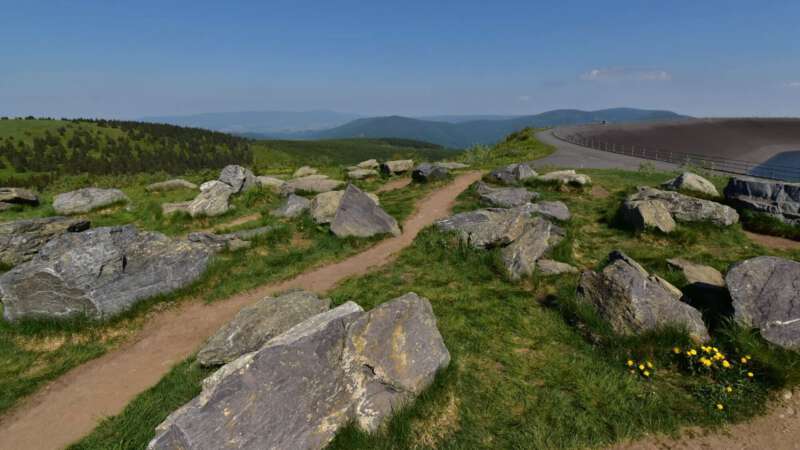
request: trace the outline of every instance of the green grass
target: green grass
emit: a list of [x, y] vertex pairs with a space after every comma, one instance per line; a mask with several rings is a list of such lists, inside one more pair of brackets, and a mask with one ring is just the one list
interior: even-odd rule
[[535, 136], [537, 130], [530, 128], [526, 128], [508, 136], [501, 142], [493, 146], [477, 146], [467, 150], [460, 155], [456, 160], [470, 165], [475, 168], [492, 169], [509, 164], [529, 161], [542, 158], [554, 152], [555, 148], [539, 141]]

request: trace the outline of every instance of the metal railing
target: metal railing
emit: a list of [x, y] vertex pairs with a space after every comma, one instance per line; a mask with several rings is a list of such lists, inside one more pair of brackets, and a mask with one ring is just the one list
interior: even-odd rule
[[559, 139], [577, 145], [597, 150], [684, 166], [698, 167], [706, 170], [786, 181], [800, 181], [800, 167], [792, 167], [764, 164], [677, 151], [628, 144], [628, 145], [604, 141], [579, 135], [574, 127], [554, 128], [553, 135]]

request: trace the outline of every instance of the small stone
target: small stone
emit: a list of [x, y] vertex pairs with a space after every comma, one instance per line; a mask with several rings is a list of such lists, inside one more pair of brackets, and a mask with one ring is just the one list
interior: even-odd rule
[[271, 211], [270, 214], [277, 217], [292, 218], [297, 217], [307, 210], [309, 209], [311, 201], [305, 198], [291, 193], [284, 202], [282, 206]]
[[303, 166], [299, 168], [293, 173], [293, 178], [299, 178], [317, 174], [318, 173], [317, 169], [307, 166]]

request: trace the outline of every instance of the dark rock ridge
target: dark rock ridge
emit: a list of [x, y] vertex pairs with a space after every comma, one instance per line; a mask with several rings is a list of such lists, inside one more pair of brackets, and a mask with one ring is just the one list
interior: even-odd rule
[[84, 220], [57, 216], [53, 217], [19, 220], [0, 224], [0, 264], [8, 266], [14, 266], [30, 260], [49, 240], [68, 232], [79, 232], [84, 231], [90, 227], [90, 222]]
[[181, 288], [196, 280], [205, 270], [211, 253], [204, 245], [174, 240], [156, 232], [140, 232], [132, 225], [117, 227], [103, 227], [79, 233], [62, 234], [46, 243], [33, 258], [0, 276], [0, 294], [4, 307], [4, 319], [11, 321], [29, 317], [50, 318], [64, 318], [79, 315], [86, 315], [93, 318], [107, 318], [125, 311], [141, 300]]
[[760, 329], [761, 335], [768, 341], [785, 348], [796, 350], [800, 349], [800, 262], [769, 256], [761, 256], [734, 264], [729, 270], [725, 280], [731, 295], [736, 320], [744, 325]]
[[655, 275], [651, 275], [638, 263], [620, 251], [614, 251], [609, 256], [609, 264], [600, 272], [586, 271], [582, 273], [578, 289], [578, 299], [593, 305], [601, 317], [608, 321], [616, 333], [624, 335], [638, 334], [668, 326], [676, 326], [685, 328], [693, 339], [700, 341], [708, 340], [709, 336], [700, 312], [682, 300], [683, 296], [682, 292], [666, 281]]
[[800, 183], [792, 183], [759, 179], [747, 177], [732, 177], [724, 190], [725, 197], [740, 207], [768, 214], [788, 223], [800, 226]]
[[382, 234], [400, 235], [401, 231], [395, 219], [387, 213], [368, 195], [350, 183], [345, 190], [334, 217], [331, 223], [331, 230], [337, 237], [346, 237], [350, 236], [361, 237], [369, 237]]

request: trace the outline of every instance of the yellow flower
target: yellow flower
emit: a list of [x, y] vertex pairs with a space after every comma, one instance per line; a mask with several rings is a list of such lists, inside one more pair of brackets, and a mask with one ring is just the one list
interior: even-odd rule
[[645, 367], [643, 364], [639, 364], [638, 368], [640, 369], [638, 370], [644, 370], [645, 368]]
[[748, 360], [744, 357], [742, 357], [740, 361], [741, 361], [742, 364], [747, 364]]
[[709, 367], [712, 365], [712, 361], [704, 357], [699, 360], [703, 366], [708, 367]]
[[632, 367], [634, 365], [634, 361], [630, 360], [627, 361], [627, 366], [630, 367]]
[[731, 393], [733, 391], [732, 387], [729, 386], [725, 388], [726, 392]]
[[732, 367], [731, 366], [731, 364], [726, 360], [725, 359], [722, 363], [723, 367], [728, 368]]
[[713, 358], [716, 360], [724, 360], [725, 358], [725, 356], [724, 355], [720, 353], [716, 353]]
[[754, 376], [755, 375], [751, 372], [748, 372], [747, 375], [749, 378], [753, 378]]
[[718, 403], [719, 404], [716, 404], [717, 411], [718, 410], [724, 410], [724, 406], [723, 405]]
[[719, 352], [718, 348], [714, 347], [712, 347], [712, 349], [715, 353], [719, 353]]
[[681, 352], [681, 349], [678, 347], [674, 347], [673, 349], [673, 353], [678, 354], [682, 353]]
[[651, 369], [654, 367], [652, 363], [648, 361], [649, 362], [646, 362], [647, 367]]
[[650, 372], [646, 370], [643, 373], [643, 374], [645, 377], [649, 377], [650, 376]]
[[750, 361], [751, 357], [750, 355], [746, 355], [745, 357], [748, 361], [749, 359]]
[[697, 355], [697, 351], [694, 349], [690, 349], [688, 353], [692, 356]]

